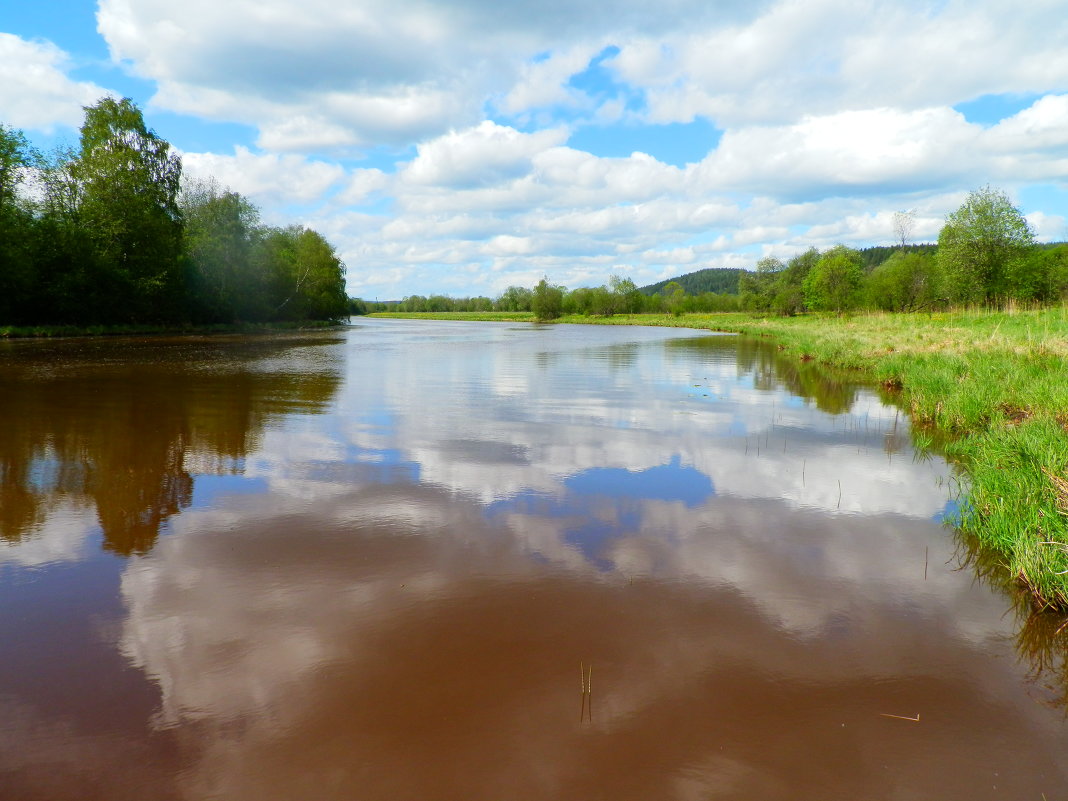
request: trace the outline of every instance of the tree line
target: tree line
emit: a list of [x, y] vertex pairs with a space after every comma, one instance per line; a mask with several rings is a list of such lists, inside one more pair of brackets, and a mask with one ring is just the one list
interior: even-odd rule
[[[682, 313], [738, 311], [789, 316], [807, 311], [842, 312], [863, 309], [904, 312], [961, 306], [1001, 307], [1011, 303], [1038, 305], [1068, 300], [1068, 244], [1038, 245], [1026, 219], [1001, 190], [987, 186], [971, 192], [963, 204], [948, 217], [936, 244], [907, 244], [913, 221], [907, 212], [894, 215], [899, 244], [858, 250], [839, 245], [822, 252], [813, 248], [785, 261], [771, 256], [760, 260], [754, 270], [704, 270], [638, 289], [629, 278], [612, 277], [605, 286], [570, 290], [544, 279], [533, 289], [511, 286], [496, 299], [409, 296], [397, 303], [375, 305], [354, 299], [353, 313], [393, 310], [416, 312], [529, 311], [541, 319], [554, 319], [565, 314], [609, 316], [620, 313]], [[688, 292], [687, 287], [712, 282], [726, 290], [722, 292]]]
[[707, 292], [689, 295], [676, 282], [660, 293], [648, 295], [628, 278], [613, 275], [606, 284], [596, 287], [582, 287], [571, 290], [550, 284], [546, 278], [533, 288], [510, 286], [496, 299], [485, 296], [455, 298], [442, 295], [410, 295], [400, 301], [376, 302], [350, 298], [350, 313], [356, 315], [379, 311], [420, 312], [533, 312], [542, 319], [553, 319], [564, 314], [611, 316], [616, 314], [706, 312], [739, 311], [739, 297], [735, 294]]
[[336, 319], [349, 314], [344, 285], [344, 266], [330, 244], [317, 232], [300, 226], [276, 227], [261, 224], [257, 207], [238, 193], [221, 188], [214, 182], [183, 182], [181, 159], [167, 142], [146, 126], [140, 109], [129, 99], [105, 98], [86, 108], [78, 145], [46, 155], [35, 151], [22, 132], [0, 123], [0, 325], [199, 324]]
[[840, 245], [821, 253], [813, 248], [785, 262], [770, 256], [757, 263], [756, 270], [743, 276], [739, 282], [740, 301], [744, 310], [789, 316], [805, 311], [847, 311], [864, 308], [903, 312], [960, 306], [1002, 307], [1013, 303], [1036, 305], [1059, 302], [1068, 297], [1068, 245], [1038, 246], [1029, 223], [1003, 191], [988, 186], [971, 192], [961, 207], [950, 215], [940, 233], [937, 245], [907, 246], [904, 241], [887, 254], [860, 252]]

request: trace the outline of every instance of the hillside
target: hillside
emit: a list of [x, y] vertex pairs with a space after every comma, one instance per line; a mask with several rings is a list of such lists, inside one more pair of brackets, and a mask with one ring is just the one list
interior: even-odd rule
[[738, 294], [739, 276], [746, 271], [738, 268], [707, 268], [639, 288], [639, 292], [650, 296], [656, 294], [672, 281], [679, 283], [688, 295], [698, 295], [708, 292], [719, 294]]
[[[671, 280], [679, 283], [688, 295], [699, 295], [709, 291], [718, 294], [737, 294], [739, 277], [747, 270], [736, 268], [707, 268], [677, 277], [668, 279], [640, 288], [641, 293], [650, 296], [659, 293]], [[901, 246], [874, 246], [859, 250], [865, 268], [868, 272], [888, 259]], [[936, 249], [936, 244], [917, 244], [904, 246], [908, 252], [933, 253]]]

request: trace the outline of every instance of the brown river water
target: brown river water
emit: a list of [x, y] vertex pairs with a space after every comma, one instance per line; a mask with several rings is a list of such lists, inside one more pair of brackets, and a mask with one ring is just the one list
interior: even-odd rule
[[767, 344], [687, 330], [369, 320], [333, 332], [273, 336], [11, 342], [0, 347], [0, 800], [545, 799], [849, 799], [1068, 800], [1064, 637], [989, 579], [950, 525], [958, 486], [954, 471], [935, 453], [917, 451], [906, 417], [874, 389], [785, 357]]

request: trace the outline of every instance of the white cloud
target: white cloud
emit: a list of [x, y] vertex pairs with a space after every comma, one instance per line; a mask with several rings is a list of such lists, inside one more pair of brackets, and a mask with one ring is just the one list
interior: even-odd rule
[[516, 83], [500, 102], [500, 109], [509, 114], [522, 114], [532, 109], [561, 105], [582, 106], [589, 105], [591, 99], [566, 84], [572, 76], [583, 71], [600, 48], [595, 44], [587, 44], [552, 53], [548, 58], [523, 65]]
[[537, 154], [566, 140], [568, 132], [562, 129], [540, 131], [534, 134], [524, 134], [512, 128], [485, 121], [476, 127], [463, 131], [455, 131], [418, 146], [417, 156], [401, 171], [404, 181], [447, 189], [457, 189], [496, 184], [530, 173], [532, 158]]
[[294, 201], [308, 202], [320, 199], [325, 193], [340, 185], [347, 176], [341, 165], [309, 160], [297, 155], [257, 154], [239, 145], [231, 156], [208, 153], [186, 153], [182, 155], [185, 174], [193, 178], [215, 177], [220, 184], [248, 196], [257, 202], [277, 206], [285, 205]]
[[949, 2], [934, 9], [927, 3], [887, 3], [870, 0], [845, 5], [835, 0], [811, 0], [807, 2], [778, 2], [766, 13], [745, 24], [681, 30], [662, 38], [644, 37], [627, 42], [609, 63], [625, 80], [648, 91], [648, 118], [659, 122], [688, 121], [696, 115], [708, 116], [722, 126], [787, 123], [805, 114], [822, 116], [837, 111], [885, 107], [917, 109], [954, 104], [990, 93], [1059, 91], [1068, 86], [1068, 55], [1063, 47], [1068, 27], [1057, 0], [1023, 5], [1002, 0], [980, 3]]
[[79, 127], [83, 117], [82, 107], [93, 104], [102, 97], [112, 93], [90, 82], [73, 81], [67, 74], [71, 66], [69, 55], [50, 42], [26, 40], [12, 34], [0, 32], [0, 122], [13, 127], [37, 130], [50, 133], [58, 126]]
[[[864, 0], [846, 6], [836, 0], [770, 0], [763, 3], [601, 0], [580, 4], [421, 0], [399, 6], [380, 0], [340, 5], [323, 0], [190, 0], [177, 7], [167, 0], [100, 0], [98, 23], [114, 57], [157, 86], [151, 106], [256, 126], [261, 153], [189, 154], [187, 164], [192, 171], [218, 171], [220, 179], [260, 201], [269, 219], [279, 219], [294, 201], [307, 205], [308, 222], [332, 234], [351, 270], [351, 289], [387, 298], [452, 289], [486, 293], [544, 274], [567, 284], [602, 282], [610, 269], [655, 281], [677, 255], [677, 267], [750, 266], [761, 252], [783, 254], [839, 239], [858, 245], [890, 242], [887, 214], [904, 207], [920, 208], [915, 236], [932, 239], [958, 193], [991, 182], [1016, 191], [1029, 180], [1068, 186], [1068, 25], [1055, 0], [1027, 4]], [[667, 164], [673, 143], [650, 138], [649, 153], [609, 159], [568, 146], [568, 135], [587, 124], [586, 141], [625, 121], [640, 142], [644, 123], [686, 122], [699, 117], [712, 121], [722, 136], [703, 158], [691, 152]], [[997, 124], [970, 122], [952, 107], [985, 94], [1038, 97], [1031, 106]], [[373, 167], [352, 170], [321, 157], [374, 157]], [[1023, 209], [1050, 215], [1040, 222], [1049, 237], [1063, 209]], [[382, 157], [381, 143], [416, 156]], [[396, 276], [396, 283], [377, 283], [369, 277]], [[579, 83], [571, 79], [600, 64]]]

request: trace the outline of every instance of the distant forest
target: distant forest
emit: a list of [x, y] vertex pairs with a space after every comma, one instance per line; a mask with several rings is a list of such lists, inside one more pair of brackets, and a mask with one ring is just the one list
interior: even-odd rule
[[668, 284], [674, 282], [681, 286], [687, 295], [698, 295], [708, 292], [719, 294], [738, 294], [739, 278], [746, 271], [739, 268], [706, 268], [674, 278], [667, 279], [650, 285], [641, 287], [639, 291], [643, 294], [649, 296], [660, 294]]
[[172, 325], [340, 319], [348, 314], [343, 265], [330, 244], [318, 232], [298, 226], [273, 227], [260, 224], [258, 209], [243, 196], [210, 183], [183, 183], [181, 160], [168, 143], [146, 127], [140, 110], [131, 100], [106, 98], [86, 109], [78, 147], [45, 156], [33, 149], [23, 133], [0, 123], [0, 326]]

